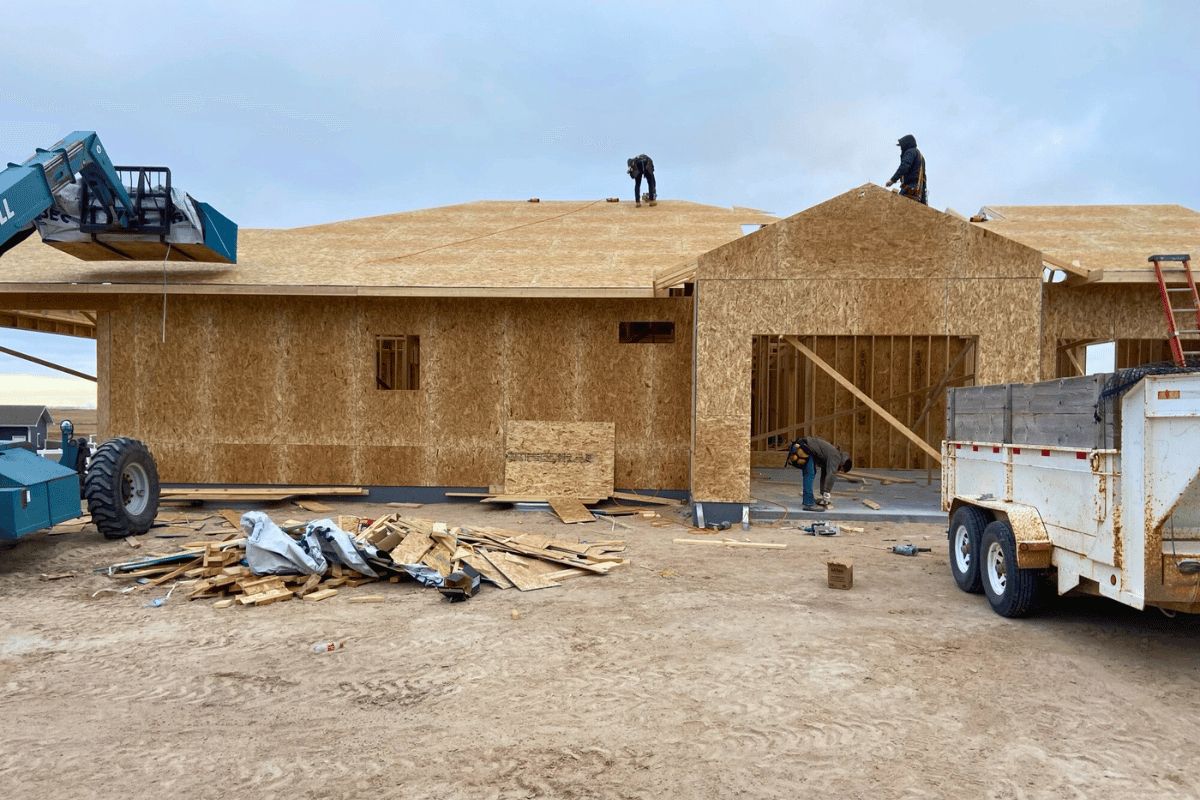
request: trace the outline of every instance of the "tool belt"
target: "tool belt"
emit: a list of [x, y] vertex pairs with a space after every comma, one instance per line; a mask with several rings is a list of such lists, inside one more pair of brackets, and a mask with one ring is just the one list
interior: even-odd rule
[[787, 459], [786, 464], [795, 468], [802, 469], [812, 454], [810, 450], [799, 440], [795, 440], [792, 444]]
[[900, 194], [908, 197], [919, 198], [920, 192], [919, 186], [902, 186], [900, 190]]

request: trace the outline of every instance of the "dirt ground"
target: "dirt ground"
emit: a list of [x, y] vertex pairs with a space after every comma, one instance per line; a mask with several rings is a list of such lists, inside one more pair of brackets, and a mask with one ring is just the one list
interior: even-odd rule
[[[95, 593], [130, 584], [91, 571], [144, 554], [171, 552], [182, 541], [143, 536], [141, 548], [103, 540], [92, 528], [62, 535], [38, 534], [0, 547], [0, 781], [9, 798], [645, 798], [1171, 798], [1200, 796], [1200, 619], [1132, 610], [1095, 598], [1056, 599], [1032, 619], [1011, 621], [993, 614], [982, 596], [958, 592], [948, 570], [943, 527], [868, 523], [865, 532], [820, 539], [777, 526], [724, 532], [735, 539], [788, 544], [781, 550], [673, 545], [687, 530], [636, 519], [566, 526], [542, 512], [489, 509], [465, 503], [425, 506], [405, 513], [459, 525], [484, 524], [580, 539], [626, 538], [631, 565], [531, 593], [483, 587], [477, 597], [455, 604], [414, 583], [368, 584], [323, 601], [221, 609], [175, 594], [161, 607], [145, 605], [170, 587], [134, 594]], [[846, 554], [855, 559], [853, 590], [828, 589], [825, 561]], [[279, 504], [261, 507], [277, 521], [323, 517]], [[912, 558], [888, 553], [891, 544], [906, 540], [935, 550]], [[342, 513], [386, 514], [385, 506], [338, 504]], [[313, 654], [314, 642], [345, 642], [340, 652]], [[347, 603], [357, 594], [384, 594], [382, 604]], [[39, 575], [69, 572], [76, 577], [43, 582]]]

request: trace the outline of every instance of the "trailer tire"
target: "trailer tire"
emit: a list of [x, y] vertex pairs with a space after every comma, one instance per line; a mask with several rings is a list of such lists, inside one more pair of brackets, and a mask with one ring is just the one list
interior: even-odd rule
[[92, 456], [84, 484], [84, 493], [93, 522], [105, 538], [114, 539], [143, 534], [149, 530], [157, 514], [160, 492], [159, 477], [154, 459], [148, 448], [139, 440], [123, 437], [110, 440], [99, 446]]
[[982, 579], [979, 566], [979, 558], [982, 535], [990, 520], [989, 516], [979, 508], [974, 506], [965, 505], [959, 507], [951, 516], [948, 534], [949, 544], [949, 559], [952, 573], [956, 583], [963, 592], [978, 593], [982, 590]]
[[1017, 564], [1015, 539], [1010, 523], [1005, 520], [996, 520], [986, 526], [981, 542], [979, 568], [984, 591], [994, 611], [1002, 616], [1012, 618], [1025, 616], [1036, 607], [1040, 585], [1040, 576], [1037, 570], [1019, 568]]

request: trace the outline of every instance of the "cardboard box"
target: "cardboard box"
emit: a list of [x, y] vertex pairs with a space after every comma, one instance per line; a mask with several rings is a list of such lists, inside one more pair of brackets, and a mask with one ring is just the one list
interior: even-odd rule
[[845, 557], [830, 560], [827, 564], [828, 570], [828, 584], [829, 588], [848, 590], [853, 587], [853, 558]]

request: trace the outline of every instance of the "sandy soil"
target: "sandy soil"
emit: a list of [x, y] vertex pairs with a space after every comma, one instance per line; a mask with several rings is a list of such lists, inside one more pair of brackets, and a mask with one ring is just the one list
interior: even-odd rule
[[[170, 552], [179, 541], [146, 536], [140, 549], [102, 539], [91, 529], [64, 535], [40, 534], [0, 547], [0, 782], [11, 798], [228, 798], [233, 797], [602, 798], [1142, 798], [1200, 796], [1200, 620], [1131, 611], [1099, 598], [1057, 599], [1032, 620], [1010, 621], [993, 614], [982, 596], [959, 593], [948, 572], [941, 527], [874, 523], [864, 532], [828, 540], [777, 527], [728, 532], [739, 539], [787, 543], [787, 550], [733, 549], [672, 544], [686, 530], [624, 519], [630, 566], [537, 592], [485, 588], [468, 602], [454, 604], [415, 584], [368, 584], [323, 602], [223, 609], [174, 595], [161, 608], [143, 605], [167, 588], [136, 595], [92, 594], [125, 584], [91, 570], [149, 552]], [[489, 524], [574, 538], [613, 538], [609, 522], [566, 527], [546, 514], [455, 505], [423, 507], [412, 514], [456, 524]], [[855, 587], [848, 592], [827, 588], [825, 560], [844, 554], [855, 559]], [[914, 558], [892, 555], [886, 547], [907, 539], [936, 549]], [[266, 508], [277, 521], [316, 517], [291, 505]], [[342, 651], [314, 655], [313, 642], [345, 641]], [[384, 514], [382, 506], [343, 504], [344, 513]], [[348, 604], [355, 594], [384, 594], [383, 604]], [[67, 571], [77, 577], [46, 582], [38, 576]]]

